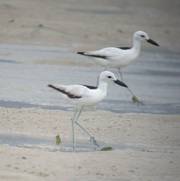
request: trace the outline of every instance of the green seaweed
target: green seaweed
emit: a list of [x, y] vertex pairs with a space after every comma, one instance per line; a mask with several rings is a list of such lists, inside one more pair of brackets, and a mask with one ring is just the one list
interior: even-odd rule
[[140, 105], [143, 105], [143, 102], [138, 99], [138, 97], [134, 96], [132, 98], [133, 103], [136, 103]]
[[113, 148], [110, 146], [105, 147], [101, 148], [101, 151], [111, 151]]
[[56, 145], [60, 145], [62, 143], [60, 135], [56, 135]]

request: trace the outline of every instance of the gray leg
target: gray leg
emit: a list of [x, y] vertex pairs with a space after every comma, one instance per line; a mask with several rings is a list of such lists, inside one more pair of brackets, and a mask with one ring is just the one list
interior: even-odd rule
[[77, 121], [75, 122], [77, 126], [79, 126], [80, 129], [84, 132], [90, 137], [92, 137], [90, 133], [79, 123]]
[[[123, 80], [123, 76], [120, 68], [118, 68], [118, 73], [119, 77], [121, 80], [122, 82]], [[128, 89], [131, 95], [134, 96], [134, 94], [130, 88], [128, 86]]]
[[[134, 103], [143, 104], [141, 101], [140, 102], [137, 96], [136, 97], [132, 90], [128, 87], [128, 89], [130, 93], [132, 96], [132, 100]], [[123, 82], [123, 75], [120, 68], [118, 68], [118, 73], [119, 77]]]
[[91, 137], [90, 133], [82, 126], [77, 122], [78, 119], [83, 109], [83, 107], [81, 107], [81, 108], [78, 115], [77, 114], [77, 118], [75, 124], [77, 124], [80, 128], [80, 129], [84, 130], [82, 131], [84, 132], [89, 136]]
[[120, 68], [118, 68], [118, 73], [119, 77], [121, 80], [122, 82], [123, 80], [123, 76], [122, 72]]
[[97, 143], [97, 142], [93, 136], [79, 123], [76, 121], [75, 124], [76, 122], [77, 126], [79, 126], [80, 129], [87, 134], [90, 138], [90, 143], [91, 141], [94, 145], [99, 146]]
[[75, 123], [82, 131], [90, 137], [90, 140], [94, 145], [99, 146], [96, 141], [94, 137], [78, 122], [78, 119], [82, 111], [83, 107], [82, 106], [77, 116]]
[[75, 137], [74, 126], [74, 122], [75, 124], [80, 115], [82, 108], [79, 109], [76, 109], [76, 110], [72, 119], [72, 137], [73, 147], [73, 151], [75, 151]]

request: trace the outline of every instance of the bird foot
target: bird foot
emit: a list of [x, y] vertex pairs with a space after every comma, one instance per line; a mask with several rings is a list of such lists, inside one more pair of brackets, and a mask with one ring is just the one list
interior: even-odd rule
[[90, 137], [90, 143], [94, 144], [94, 145], [99, 147], [99, 144], [98, 146], [97, 142], [94, 137]]
[[137, 103], [139, 105], [143, 105], [143, 102], [138, 99], [138, 97], [134, 96], [132, 98], [133, 103]]

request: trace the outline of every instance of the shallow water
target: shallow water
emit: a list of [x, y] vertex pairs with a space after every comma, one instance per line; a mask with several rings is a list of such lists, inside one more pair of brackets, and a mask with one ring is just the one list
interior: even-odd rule
[[[20, 134], [12, 134], [14, 133], [8, 134], [4, 133], [0, 133], [0, 145], [7, 145], [15, 147], [20, 147], [34, 149], [41, 149], [54, 152], [56, 151], [71, 152], [73, 147], [72, 144], [72, 142], [68, 140], [63, 140], [61, 144], [57, 145], [55, 143], [55, 137], [36, 137]], [[89, 142], [89, 140], [76, 140], [76, 151], [86, 152], [87, 151], [97, 151], [101, 149], [103, 147], [104, 143], [100, 142], [101, 146], [98, 147]]]
[[[16, 45], [0, 45], [0, 83], [1, 87], [0, 92], [0, 106], [9, 107], [40, 107], [48, 109], [59, 109], [68, 110], [73, 106], [61, 97], [59, 93], [46, 87], [49, 83], [53, 83], [76, 84], [76, 83], [85, 84], [96, 85], [96, 81], [98, 74], [102, 71], [102, 67], [94, 66], [91, 59], [81, 56], [79, 56], [67, 49], [63, 49], [56, 47], [24, 46]], [[144, 52], [136, 63], [129, 66], [128, 68], [124, 69], [124, 77], [125, 81], [138, 97], [143, 101], [144, 105], [136, 105], [131, 102], [131, 97], [128, 91], [121, 87], [111, 84], [109, 88], [109, 92], [108, 96], [104, 101], [97, 105], [98, 109], [110, 110], [115, 112], [126, 113], [132, 112], [153, 113], [173, 114], [180, 113], [180, 67], [179, 54], [175, 54], [161, 50], [154, 49], [150, 51], [143, 50]]]
[[[36, 137], [28, 135], [11, 133], [11, 134], [4, 133], [0, 133], [0, 145], [6, 145], [15, 147], [19, 147], [33, 149], [38, 149], [45, 150], [53, 152], [60, 151], [65, 152], [69, 152], [73, 151], [72, 148], [72, 142], [69, 140], [63, 140], [61, 144], [56, 146], [55, 141], [55, 137]], [[144, 152], [167, 152], [171, 153], [172, 151], [179, 150], [179, 147], [175, 147], [165, 145], [160, 147], [156, 146], [142, 144], [128, 143], [123, 143], [119, 144], [109, 143], [108, 144], [100, 141], [97, 141], [97, 142], [99, 146], [98, 147], [89, 142], [89, 140], [76, 140], [76, 152], [82, 152], [97, 151], [101, 151], [102, 148], [106, 148], [108, 147], [113, 149], [111, 150], [134, 150]]]

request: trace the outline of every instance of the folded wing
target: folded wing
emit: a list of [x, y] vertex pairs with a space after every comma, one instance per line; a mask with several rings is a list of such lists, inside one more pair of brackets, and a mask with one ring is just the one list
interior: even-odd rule
[[68, 97], [68, 98], [75, 99], [79, 99], [85, 97], [87, 97], [89, 93], [89, 91], [87, 87], [80, 85], [55, 85], [49, 84], [48, 87], [52, 88], [60, 92], [64, 95]]
[[109, 48], [105, 48], [98, 50], [94, 51], [82, 52], [76, 52], [79, 54], [92, 57], [98, 58], [107, 59], [113, 56], [118, 56], [121, 50], [119, 48], [111, 47], [107, 47]]

